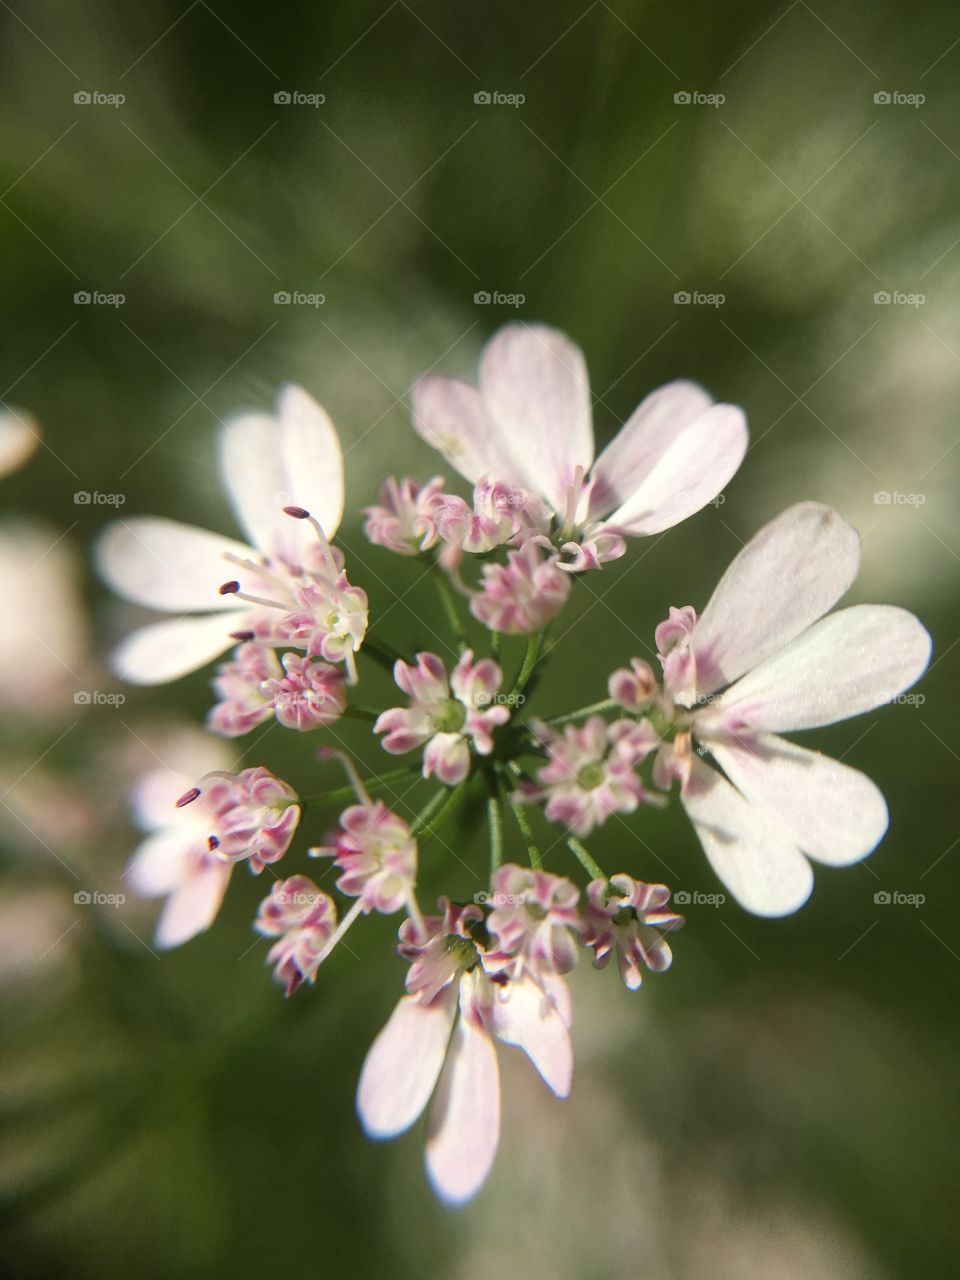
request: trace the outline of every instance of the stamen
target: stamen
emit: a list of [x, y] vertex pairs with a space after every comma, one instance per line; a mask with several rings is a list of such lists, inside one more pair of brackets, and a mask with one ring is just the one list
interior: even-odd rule
[[345, 934], [361, 912], [363, 901], [362, 897], [358, 897], [347, 914], [341, 921], [336, 930], [322, 951], [317, 961], [318, 965], [322, 963]]
[[228, 562], [234, 564], [271, 582], [278, 586], [283, 590], [287, 589], [289, 585], [288, 581], [265, 566], [253, 560], [230, 553], [224, 553], [223, 558]]
[[564, 533], [573, 529], [575, 525], [576, 512], [582, 489], [585, 470], [582, 464], [578, 464], [575, 469], [573, 481], [567, 490], [567, 496], [563, 522], [563, 529]]
[[317, 758], [324, 761], [333, 758], [338, 759], [344, 768], [349, 780], [362, 804], [366, 806], [372, 806], [372, 801], [353, 763], [345, 753], [336, 749], [322, 746], [317, 752]]
[[207, 844], [210, 852], [215, 852], [220, 846], [220, 839], [215, 835], [211, 834], [208, 838]]
[[201, 789], [195, 786], [183, 794], [176, 802], [175, 807], [182, 808], [196, 800], [201, 794]]
[[242, 643], [251, 641], [255, 639], [256, 633], [253, 631], [238, 631], [230, 633], [230, 637]]
[[234, 580], [222, 585], [219, 589], [220, 595], [234, 595], [239, 599], [249, 603], [265, 607], [274, 608], [286, 613], [290, 612], [290, 605], [264, 597], [256, 596], [240, 590], [240, 583]]
[[285, 513], [293, 518], [308, 521], [314, 529], [319, 539], [328, 570], [336, 577], [337, 571], [329, 542], [319, 521], [305, 508], [298, 506], [285, 506], [283, 509]]

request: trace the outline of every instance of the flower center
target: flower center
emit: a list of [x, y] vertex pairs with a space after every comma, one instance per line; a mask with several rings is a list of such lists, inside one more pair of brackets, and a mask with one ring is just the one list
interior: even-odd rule
[[432, 724], [437, 732], [443, 732], [457, 733], [461, 731], [466, 721], [466, 707], [456, 699], [448, 699], [440, 704], [431, 716]]
[[577, 774], [577, 784], [585, 790], [593, 790], [603, 782], [605, 777], [605, 771], [601, 763], [593, 762], [582, 767]]

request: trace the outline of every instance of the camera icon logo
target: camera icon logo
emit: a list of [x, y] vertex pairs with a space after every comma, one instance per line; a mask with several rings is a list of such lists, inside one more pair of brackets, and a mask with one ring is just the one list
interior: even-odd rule
[[73, 500], [76, 505], [89, 505], [92, 501], [92, 496], [90, 492], [86, 491], [76, 491], [73, 496]]
[[77, 705], [90, 705], [92, 701], [92, 696], [89, 691], [82, 690], [75, 692], [73, 701]]
[[489, 91], [478, 91], [473, 96], [474, 103], [478, 105], [489, 105], [492, 100], [491, 95]]
[[886, 105], [890, 104], [892, 100], [891, 93], [888, 91], [879, 91], [874, 93], [873, 98], [874, 103], [878, 105]]
[[689, 305], [691, 302], [691, 294], [686, 291], [679, 291], [674, 294], [673, 300], [675, 305]]
[[80, 905], [89, 905], [92, 901], [92, 894], [88, 891], [77, 891], [74, 895], [74, 903]]
[[273, 299], [275, 305], [289, 305], [291, 302], [291, 294], [287, 291], [279, 291], [274, 294]]
[[293, 99], [289, 91], [278, 91], [274, 93], [273, 98], [274, 103], [280, 105], [289, 105]]
[[73, 300], [75, 305], [89, 305], [92, 300], [92, 294], [88, 291], [78, 291], [74, 293]]
[[689, 905], [691, 901], [691, 894], [687, 891], [680, 890], [673, 893], [673, 902], [677, 905]]
[[873, 899], [875, 904], [880, 905], [889, 905], [891, 902], [891, 895], [889, 891], [878, 891], [874, 893]]
[[485, 891], [479, 891], [474, 896], [474, 902], [478, 905], [484, 905], [490, 900], [491, 895]]
[[680, 105], [687, 105], [691, 103], [692, 99], [691, 93], [688, 91], [678, 91], [674, 93], [673, 98], [674, 103]]
[[91, 103], [91, 94], [87, 91], [78, 91], [74, 93], [73, 98], [74, 103], [78, 105], [87, 105]]
[[477, 305], [489, 305], [491, 302], [491, 294], [486, 291], [479, 291], [474, 294], [474, 303]]
[[877, 291], [874, 295], [874, 304], [879, 305], [889, 305], [892, 300], [891, 294], [887, 291]]

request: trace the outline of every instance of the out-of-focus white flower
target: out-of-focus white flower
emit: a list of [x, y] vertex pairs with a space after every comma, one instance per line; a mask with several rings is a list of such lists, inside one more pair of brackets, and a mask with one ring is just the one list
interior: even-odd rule
[[38, 424], [25, 410], [0, 409], [0, 478], [19, 469], [33, 454], [40, 444], [41, 436]]

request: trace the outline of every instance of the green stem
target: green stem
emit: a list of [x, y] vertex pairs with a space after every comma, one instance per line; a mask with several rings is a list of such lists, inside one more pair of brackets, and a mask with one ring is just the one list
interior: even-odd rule
[[565, 714], [547, 719], [546, 723], [554, 728], [584, 717], [618, 708], [621, 706], [615, 699], [609, 698]]
[[414, 835], [423, 830], [437, 811], [446, 801], [449, 797], [449, 789], [443, 788], [435, 793], [418, 814], [411, 825], [411, 830]]
[[491, 881], [494, 874], [503, 862], [503, 841], [502, 814], [499, 793], [499, 782], [495, 772], [491, 770], [487, 774], [490, 793], [487, 803], [487, 812], [490, 858], [490, 869]]
[[529, 635], [524, 659], [513, 686], [510, 697], [515, 698], [521, 693], [531, 676], [538, 659], [543, 636], [543, 632], [536, 632]]
[[450, 627], [462, 652], [468, 647], [468, 642], [455, 597], [444, 571], [436, 560], [431, 560], [430, 574], [435, 586]]
[[542, 869], [543, 863], [532, 829], [523, 806], [511, 797], [509, 801], [512, 813], [526, 845], [531, 868], [538, 871]]
[[379, 717], [380, 713], [367, 708], [347, 705], [344, 709], [342, 713], [345, 717], [371, 723], [376, 721]]
[[436, 833], [460, 805], [471, 782], [471, 778], [469, 776], [450, 792], [431, 820], [421, 829], [417, 829], [416, 832], [421, 840], [425, 840]]
[[568, 847], [575, 855], [592, 879], [600, 879], [606, 882], [610, 879], [603, 871], [584, 846], [577, 838], [570, 836], [566, 842]]
[[[339, 804], [357, 799], [354, 787], [348, 785], [340, 788], [300, 799], [301, 806], [310, 810], [315, 810], [331, 804]], [[404, 768], [391, 771], [365, 782], [366, 789], [371, 792], [388, 787], [397, 782], [409, 780], [420, 773], [419, 769]]]
[[503, 635], [499, 632], [491, 632], [490, 637], [491, 653], [495, 660], [499, 662], [502, 650]]
[[368, 637], [364, 641], [358, 652], [362, 655], [364, 654], [386, 670], [392, 677], [395, 662], [400, 656], [390, 646], [384, 645], [378, 641], [373, 641]]

